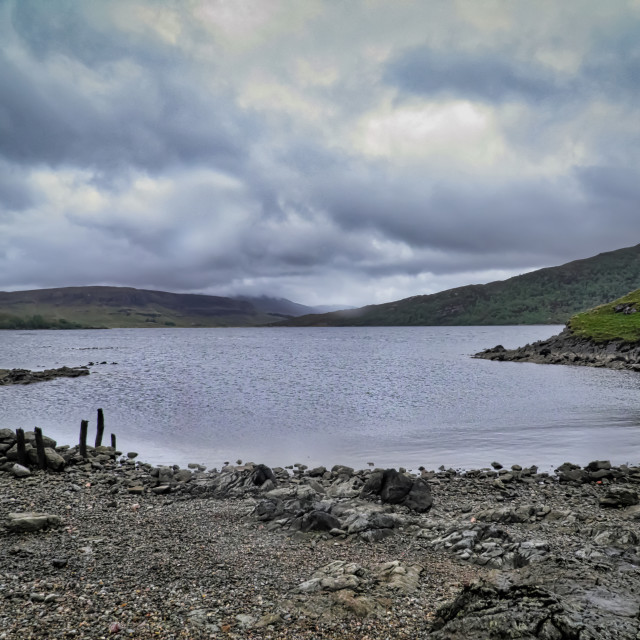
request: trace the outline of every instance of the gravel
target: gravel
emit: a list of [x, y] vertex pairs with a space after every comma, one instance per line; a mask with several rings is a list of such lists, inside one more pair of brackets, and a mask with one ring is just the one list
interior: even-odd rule
[[[40, 638], [334, 638], [481, 638], [460, 631], [461, 615], [478, 616], [477, 598], [502, 600], [502, 611], [495, 624], [512, 625], [510, 614], [530, 617], [531, 639], [569, 618], [582, 635], [547, 636], [586, 639], [595, 627], [604, 629], [599, 637], [639, 638], [640, 548], [637, 534], [640, 515], [638, 505], [606, 509], [599, 503], [613, 487], [624, 486], [628, 493], [638, 492], [640, 480], [637, 469], [613, 470], [608, 478], [590, 481], [587, 472], [580, 482], [565, 482], [530, 469], [486, 470], [464, 474], [449, 470], [421, 474], [432, 490], [434, 507], [427, 513], [350, 496], [325, 499], [325, 507], [345, 523], [350, 510], [371, 515], [367, 508], [393, 517], [383, 519], [391, 534], [373, 543], [370, 531], [348, 534], [346, 529], [303, 533], [300, 529], [306, 507], [299, 497], [336, 486], [362, 487], [371, 471], [328, 471], [312, 477], [302, 469], [289, 473], [281, 469], [258, 487], [246, 483], [256, 471], [252, 465], [220, 471], [154, 469], [131, 458], [117, 459], [107, 451], [86, 462], [76, 452], [62, 447], [67, 464], [62, 472], [33, 470], [28, 478], [0, 472], [0, 525], [8, 522], [10, 513], [37, 512], [59, 517], [38, 531], [18, 532], [0, 526], [0, 640]], [[285, 509], [275, 518], [258, 519], [256, 508], [274, 488]], [[542, 624], [536, 617], [545, 609], [530, 602], [550, 597], [558, 602], [554, 616]], [[495, 583], [496, 575], [507, 576], [509, 587]], [[492, 638], [509, 637], [498, 626]], [[489, 626], [474, 618], [476, 631]]]

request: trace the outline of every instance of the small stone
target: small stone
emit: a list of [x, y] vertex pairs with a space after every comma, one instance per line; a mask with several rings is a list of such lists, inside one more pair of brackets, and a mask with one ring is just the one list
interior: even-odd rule
[[28, 468], [17, 463], [16, 463], [11, 467], [11, 471], [15, 477], [21, 478], [22, 477], [27, 477], [31, 475], [31, 471]]
[[163, 495], [168, 493], [172, 490], [171, 489], [170, 485], [167, 484], [161, 485], [154, 487], [152, 487], [151, 490], [154, 494], [159, 495]]
[[144, 493], [145, 489], [144, 487], [140, 485], [136, 485], [128, 488], [128, 493], [135, 495], [139, 495], [143, 493]]
[[138, 453], [136, 452], [129, 452], [128, 451], [127, 456], [129, 459], [133, 459], [137, 457], [138, 455]]
[[263, 628], [272, 625], [278, 624], [283, 622], [282, 617], [277, 613], [270, 613], [261, 617], [255, 625], [255, 628]]
[[256, 620], [254, 617], [246, 614], [236, 614], [236, 619], [239, 623], [242, 628], [249, 628], [253, 625]]

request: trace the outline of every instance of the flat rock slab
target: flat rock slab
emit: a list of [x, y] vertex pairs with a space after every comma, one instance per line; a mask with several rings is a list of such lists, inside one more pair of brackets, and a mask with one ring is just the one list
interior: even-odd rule
[[32, 532], [51, 527], [56, 527], [62, 525], [62, 519], [56, 515], [33, 512], [24, 512], [20, 513], [9, 513], [6, 525], [8, 530], [14, 532]]
[[54, 369], [49, 369], [42, 371], [32, 371], [24, 369], [0, 369], [0, 386], [15, 384], [21, 384], [25, 385], [41, 381], [45, 381], [55, 379], [61, 377], [77, 377], [89, 375], [90, 371], [87, 367], [65, 367], [67, 366]]

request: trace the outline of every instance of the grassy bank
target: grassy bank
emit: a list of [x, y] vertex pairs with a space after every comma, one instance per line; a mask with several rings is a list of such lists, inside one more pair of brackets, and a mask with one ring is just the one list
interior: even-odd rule
[[635, 342], [640, 341], [640, 289], [610, 303], [598, 306], [585, 312], [577, 314], [570, 319], [568, 326], [574, 335], [591, 339], [596, 342], [605, 342], [621, 340], [627, 342]]

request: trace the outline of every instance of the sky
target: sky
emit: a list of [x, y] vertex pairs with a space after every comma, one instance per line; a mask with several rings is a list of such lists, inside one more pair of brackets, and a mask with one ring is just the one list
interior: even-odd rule
[[19, 0], [0, 0], [0, 290], [101, 284], [222, 295], [270, 295], [308, 304], [365, 305], [495, 280], [640, 243], [640, 0]]

